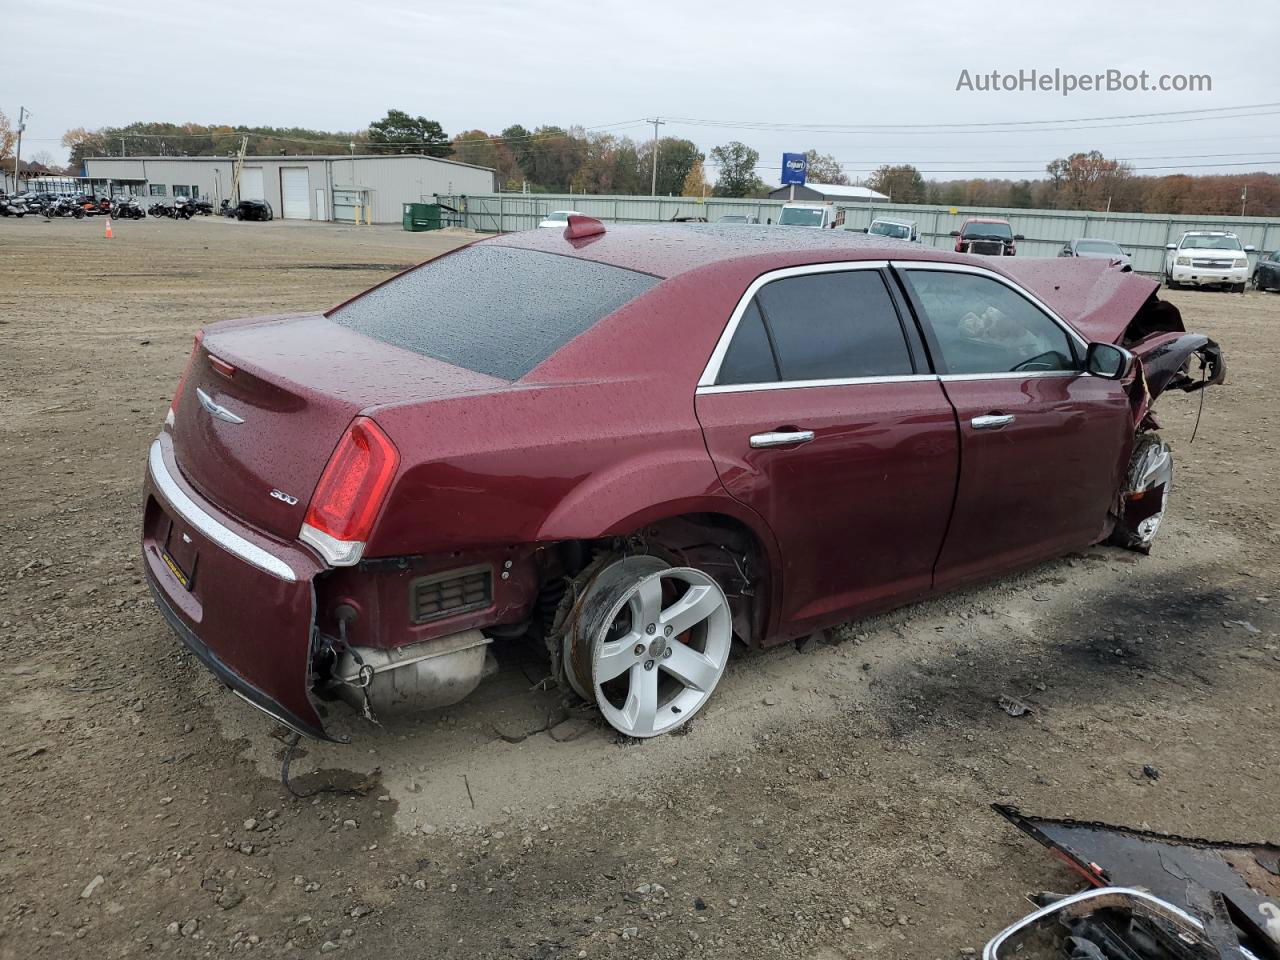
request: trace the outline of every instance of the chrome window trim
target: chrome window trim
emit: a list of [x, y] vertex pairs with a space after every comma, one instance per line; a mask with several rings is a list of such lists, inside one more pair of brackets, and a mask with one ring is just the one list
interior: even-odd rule
[[785, 381], [770, 381], [754, 383], [714, 385], [697, 387], [695, 393], [701, 395], [822, 387], [937, 381], [939, 377], [935, 374], [898, 375], [871, 377]]
[[[988, 268], [973, 265], [936, 261], [891, 261], [889, 265], [894, 269], [904, 272], [923, 270], [939, 272], [967, 273], [986, 277], [1001, 283], [1026, 299], [1039, 309], [1066, 333], [1081, 349], [1081, 363], [1088, 343], [1073, 327], [1045, 303], [1016, 282]], [[1058, 373], [1068, 373], [1068, 371], [1058, 371]], [[1077, 374], [1082, 371], [1070, 371]]]
[[[781, 268], [764, 273], [751, 282], [737, 303], [697, 383], [698, 393], [705, 388], [716, 387], [716, 381], [724, 358], [743, 315], [759, 290], [770, 282], [796, 276], [857, 270], [881, 270], [890, 265], [888, 260], [858, 260], [854, 261], [840, 261]], [[809, 385], [826, 385], [843, 381], [808, 381]], [[858, 382], [878, 380], [882, 378], [857, 378]], [[739, 388], [747, 385], [727, 384], [718, 386]], [[887, 377], [882, 379], [891, 380], [895, 377]]]
[[174, 480], [165, 463], [160, 440], [156, 439], [150, 447], [149, 467], [152, 478], [158, 490], [182, 519], [219, 546], [257, 568], [288, 582], [297, 582], [297, 575], [287, 563], [240, 536], [213, 518], [191, 499]]
[[943, 374], [938, 377], [942, 382], [955, 382], [1008, 379], [1051, 378], [1073, 378], [1089, 375], [1085, 370], [1050, 370], [1046, 371], [1023, 371], [957, 374]]

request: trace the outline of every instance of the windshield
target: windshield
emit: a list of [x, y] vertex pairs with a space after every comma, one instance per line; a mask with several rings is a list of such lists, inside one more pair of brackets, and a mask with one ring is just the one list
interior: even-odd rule
[[910, 239], [911, 234], [911, 230], [909, 226], [902, 224], [891, 223], [882, 221], [876, 221], [871, 225], [869, 233], [897, 239]]
[[1241, 244], [1237, 237], [1230, 235], [1211, 236], [1207, 235], [1188, 235], [1183, 237], [1181, 248], [1187, 249], [1242, 250]]
[[1088, 240], [1076, 242], [1077, 255], [1089, 255], [1123, 257], [1124, 253], [1118, 245], [1107, 241]]
[[993, 238], [1012, 241], [1013, 235], [1009, 223], [993, 223], [979, 222], [969, 224], [964, 227], [962, 233], [962, 239]]
[[795, 225], [811, 227], [821, 227], [823, 223], [824, 213], [823, 209], [790, 207], [783, 209], [778, 221], [779, 225]]
[[493, 245], [464, 248], [404, 273], [326, 314], [330, 320], [377, 340], [467, 369], [507, 380], [517, 380], [604, 317], [659, 283], [653, 276], [579, 258]]

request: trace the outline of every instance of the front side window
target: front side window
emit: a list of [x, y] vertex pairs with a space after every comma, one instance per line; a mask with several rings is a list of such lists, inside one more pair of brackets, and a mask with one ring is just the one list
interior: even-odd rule
[[931, 328], [947, 374], [968, 374], [1061, 371], [1076, 371], [1080, 365], [1067, 333], [1043, 311], [1009, 287], [986, 276], [952, 271], [908, 270], [904, 272]]
[[719, 373], [718, 384], [824, 380], [910, 375], [915, 372], [898, 315], [880, 273], [874, 269], [801, 275], [773, 281], [763, 286], [741, 320]]

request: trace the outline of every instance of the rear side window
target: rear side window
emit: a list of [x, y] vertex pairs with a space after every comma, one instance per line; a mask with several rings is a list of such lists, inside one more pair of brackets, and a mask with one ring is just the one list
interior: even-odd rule
[[508, 380], [517, 380], [604, 317], [659, 283], [657, 277], [583, 259], [495, 245], [478, 245], [440, 258], [403, 274], [327, 314], [331, 320], [367, 336], [465, 369]]
[[820, 380], [913, 374], [914, 369], [896, 309], [879, 272], [874, 269], [805, 275], [773, 281], [760, 290], [757, 300], [774, 347], [781, 380]]
[[772, 382], [779, 379], [777, 365], [759, 309], [754, 299], [743, 315], [721, 366], [717, 384], [742, 384]]

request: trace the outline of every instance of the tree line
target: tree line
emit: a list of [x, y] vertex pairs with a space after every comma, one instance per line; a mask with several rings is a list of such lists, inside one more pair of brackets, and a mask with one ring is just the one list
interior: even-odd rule
[[[345, 153], [420, 153], [493, 168], [503, 191], [637, 195], [687, 196], [764, 197], [773, 188], [758, 175], [759, 152], [738, 140], [714, 147], [705, 155], [692, 140], [666, 136], [655, 142], [572, 126], [514, 124], [494, 133], [474, 128], [449, 137], [437, 121], [392, 109], [361, 131], [331, 131], [291, 128], [137, 122], [121, 127], [67, 130], [62, 143], [70, 152], [67, 172], [79, 173], [87, 156], [206, 156], [234, 154], [245, 137], [249, 155], [307, 155]], [[1280, 216], [1280, 174], [1139, 176], [1127, 165], [1095, 150], [1075, 153], [1047, 164], [1044, 178], [1015, 180], [986, 178], [931, 180], [910, 164], [880, 166], [865, 183], [895, 202], [1016, 208], [1081, 209], [1178, 215], [1240, 215], [1242, 207], [1249, 216]], [[846, 185], [849, 181], [835, 157], [808, 150], [809, 182]], [[0, 113], [0, 160], [12, 156], [12, 137], [7, 120]]]

